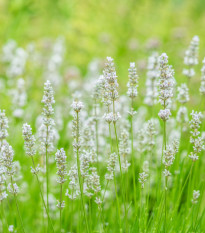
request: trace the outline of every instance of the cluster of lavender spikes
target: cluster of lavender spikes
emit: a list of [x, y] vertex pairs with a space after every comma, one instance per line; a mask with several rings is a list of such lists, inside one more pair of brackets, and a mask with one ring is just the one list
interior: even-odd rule
[[[108, 183], [113, 180], [115, 185], [116, 193], [116, 200], [118, 197], [118, 191], [116, 187], [116, 176], [118, 176], [119, 170], [123, 169], [123, 176], [128, 174], [131, 163], [131, 153], [136, 150], [138, 156], [132, 155], [135, 159], [144, 152], [150, 161], [152, 155], [157, 148], [157, 142], [156, 119], [151, 119], [147, 121], [145, 125], [135, 126], [138, 133], [136, 141], [132, 142], [134, 149], [132, 152], [131, 148], [130, 131], [132, 130], [130, 124], [125, 120], [120, 118], [126, 117], [130, 114], [134, 118], [134, 108], [133, 101], [138, 95], [138, 76], [136, 66], [134, 62], [130, 63], [128, 71], [128, 88], [127, 95], [131, 101], [131, 112], [127, 111], [124, 115], [120, 112], [117, 101], [120, 97], [118, 93], [118, 82], [114, 62], [111, 57], [107, 57], [103, 73], [97, 82], [92, 96], [95, 102], [94, 107], [100, 106], [100, 101], [102, 101], [106, 109], [106, 113], [102, 116], [108, 124], [109, 130], [102, 124], [99, 129], [95, 126], [101, 122], [97, 112], [93, 116], [86, 119], [88, 113], [83, 113], [84, 104], [76, 97], [71, 105], [73, 117], [72, 123], [73, 149], [74, 158], [68, 171], [66, 151], [62, 148], [56, 151], [55, 157], [57, 172], [57, 182], [60, 186], [60, 200], [57, 201], [57, 206], [60, 210], [60, 217], [62, 209], [66, 206], [62, 195], [67, 196], [72, 202], [79, 198], [82, 202], [82, 209], [84, 212], [85, 223], [86, 219], [85, 197], [89, 200], [94, 197], [94, 201], [97, 205], [101, 215], [102, 213], [104, 198], [108, 192], [106, 185], [102, 191], [102, 181], [100, 178], [100, 172], [98, 155], [104, 153], [106, 156], [106, 169], [103, 181]], [[54, 92], [50, 81], [46, 81], [44, 85], [44, 93], [42, 101], [44, 106], [41, 124], [39, 128], [40, 133], [41, 146], [43, 157], [41, 165], [35, 166], [34, 157], [38, 152], [37, 141], [33, 135], [31, 126], [26, 123], [23, 125], [22, 132], [24, 139], [25, 154], [32, 159], [32, 163], [31, 172], [36, 176], [39, 183], [40, 191], [42, 193], [40, 181], [44, 183], [45, 175], [43, 170], [46, 166], [46, 172], [48, 176], [49, 165], [52, 160], [51, 152], [55, 150], [54, 139], [54, 127], [55, 123], [54, 118]], [[172, 66], [168, 65], [168, 56], [164, 53], [159, 57], [157, 53], [153, 53], [148, 62], [148, 67], [146, 87], [146, 95], [144, 102], [149, 106], [156, 105], [158, 97], [162, 108], [158, 115], [165, 124], [169, 119], [171, 115], [172, 102], [171, 100], [174, 94], [175, 81]], [[0, 200], [1, 202], [8, 197], [7, 190], [15, 196], [19, 193], [19, 188], [15, 179], [16, 169], [14, 159], [14, 151], [7, 141], [8, 133], [8, 120], [4, 111], [0, 111]], [[190, 142], [193, 146], [193, 151], [187, 156], [193, 161], [198, 160], [200, 152], [204, 149], [204, 139], [200, 134], [200, 130], [201, 120], [203, 116], [201, 112], [192, 111], [190, 125], [191, 132]], [[168, 190], [167, 183], [168, 176], [171, 176], [171, 168], [175, 161], [175, 157], [179, 149], [179, 139], [174, 139], [171, 145], [166, 145], [167, 140], [165, 131], [161, 161], [164, 166], [163, 174], [165, 178], [165, 189]], [[180, 126], [184, 126], [188, 121], [188, 111], [185, 105], [189, 100], [189, 90], [186, 84], [182, 83], [177, 89], [178, 94], [176, 99], [180, 104], [176, 118]], [[186, 53], [185, 64], [190, 68], [184, 72], [189, 78], [194, 75], [193, 66], [198, 63], [197, 53], [198, 47], [198, 38], [194, 37], [189, 48]], [[147, 180], [151, 181], [151, 173], [149, 160], [143, 160], [141, 171], [138, 175], [138, 179], [141, 189], [145, 189]], [[203, 62], [200, 92], [203, 96], [205, 92], [205, 62]], [[19, 87], [21, 93], [17, 93], [23, 104], [19, 104], [19, 109], [24, 107], [26, 100], [23, 85]], [[193, 190], [192, 204], [197, 204], [200, 195], [200, 191]], [[47, 190], [42, 192], [47, 192], [47, 207], [45, 204], [45, 208], [49, 220], [49, 209], [51, 205], [48, 199], [48, 187], [49, 177], [47, 177]], [[65, 194], [62, 186], [68, 179], [68, 184]], [[6, 189], [6, 181], [9, 177], [10, 180]], [[101, 141], [96, 137], [103, 135]], [[116, 122], [120, 122], [119, 127], [116, 127]], [[118, 140], [118, 131], [121, 133]], [[102, 152], [103, 145], [106, 149]], [[154, 161], [157, 166], [159, 161]], [[109, 139], [110, 145], [106, 145]], [[116, 151], [112, 148], [116, 145]], [[12, 231], [12, 225], [8, 228]], [[38, 175], [42, 176], [39, 181]], [[44, 197], [42, 194], [42, 199], [44, 203]], [[114, 125], [114, 130], [110, 127]], [[99, 150], [98, 143], [101, 145]]]

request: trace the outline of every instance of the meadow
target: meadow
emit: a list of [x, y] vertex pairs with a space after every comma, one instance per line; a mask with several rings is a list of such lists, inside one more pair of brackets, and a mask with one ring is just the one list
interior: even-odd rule
[[1, 10], [0, 47], [0, 219], [0, 232], [63, 232], [67, 233], [116, 232], [171, 232], [205, 232], [205, 201], [204, 190], [205, 109], [205, 44], [203, 26], [205, 21], [203, 1], [141, 1], [137, 4], [133, 1], [65, 1], [42, 1], [38, 4], [33, 1], [0, 1]]

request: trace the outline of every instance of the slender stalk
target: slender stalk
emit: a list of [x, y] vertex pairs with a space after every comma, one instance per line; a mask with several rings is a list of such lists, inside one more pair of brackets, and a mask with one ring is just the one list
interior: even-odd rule
[[[131, 151], [132, 165], [132, 174], [133, 182], [134, 194], [134, 198], [135, 212], [137, 211], [137, 207], [136, 192], [136, 183], [135, 170], [135, 166], [134, 151], [134, 144], [133, 129], [133, 114], [131, 114]], [[133, 99], [132, 97], [131, 106], [131, 113], [133, 112]]]
[[98, 164], [98, 160], [99, 146], [98, 131], [98, 126], [97, 111], [97, 102], [95, 98], [95, 109], [94, 107], [95, 115], [95, 130], [96, 136], [95, 134], [96, 138], [96, 146], [97, 160], [97, 166]]
[[125, 194], [124, 190], [123, 186], [124, 188], [123, 179], [122, 168], [121, 164], [121, 160], [119, 150], [118, 136], [117, 135], [116, 124], [114, 124], [114, 128], [116, 140], [118, 156], [120, 168], [121, 181], [121, 185], [123, 193], [124, 210], [125, 212], [125, 224], [127, 221], [127, 213], [125, 199]]
[[143, 224], [140, 223], [142, 223], [142, 219], [143, 215], [142, 216], [143, 212], [143, 205], [142, 200], [143, 202], [142, 198], [143, 200], [143, 190], [141, 187], [140, 191], [141, 189], [140, 198], [140, 216], [139, 220], [140, 218], [139, 223], [139, 230], [142, 225], [142, 233], [144, 229], [143, 228]]
[[[54, 233], [54, 228], [51, 220], [50, 217], [47, 206], [46, 205], [43, 195], [41, 188], [41, 185], [37, 174], [35, 174], [39, 188], [42, 201], [43, 201], [44, 208], [45, 208], [48, 219], [50, 221], [52, 230]], [[34, 169], [36, 169], [35, 163], [33, 157], [31, 157]]]
[[190, 200], [190, 198], [191, 194], [190, 196], [191, 190], [191, 182], [192, 184], [191, 180], [193, 180], [191, 178], [193, 171], [194, 168], [193, 167], [194, 162], [192, 162], [192, 166], [191, 169], [192, 167], [190, 174], [188, 183], [187, 198], [187, 206], [186, 204], [187, 211], [189, 206]]
[[[79, 145], [79, 137], [77, 136], [76, 140], [77, 146], [76, 152], [77, 154], [77, 162], [78, 172], [78, 176], [80, 188], [81, 199], [81, 203], [83, 211], [84, 217], [86, 224], [86, 229], [88, 233], [89, 231], [89, 230], [87, 218], [85, 210], [84, 202], [83, 193], [83, 184], [81, 175], [80, 170], [80, 165], [79, 150], [78, 143]], [[79, 134], [79, 117], [78, 112], [76, 112], [77, 122], [77, 134], [78, 136]]]
[[[165, 214], [164, 223], [164, 227], [165, 233], [166, 233], [166, 229], [167, 217], [167, 178], [165, 175], [165, 199], [164, 206]], [[166, 121], [164, 121], [164, 134], [163, 132], [164, 136], [164, 141], [163, 139], [164, 143], [164, 148], [166, 151]], [[163, 158], [163, 154], [162, 152], [162, 156]]]
[[168, 180], [166, 176], [165, 177], [165, 202], [164, 203], [165, 207], [164, 205], [165, 209], [165, 225], [164, 223], [165, 229], [164, 228], [165, 232], [166, 233], [166, 229], [167, 217], [167, 186]]
[[62, 202], [62, 184], [60, 184], [60, 233], [61, 233], [62, 225], [62, 210], [61, 206]]
[[[46, 143], [45, 147], [46, 161], [46, 189], [47, 205], [47, 210], [49, 214], [49, 165], [48, 150], [48, 124], [46, 127]], [[49, 218], [48, 221], [48, 230], [50, 226], [49, 225]]]
[[13, 193], [14, 197], [17, 210], [18, 214], [21, 224], [21, 226], [23, 233], [25, 233], [24, 227], [22, 219], [19, 208], [18, 202], [14, 189], [13, 179], [11, 175], [11, 183], [13, 191]]
[[71, 233], [72, 233], [73, 227], [73, 193], [72, 191], [72, 195], [71, 206]]
[[114, 172], [114, 179], [115, 191], [117, 204], [118, 214], [119, 225], [120, 227], [120, 233], [121, 231], [121, 220], [120, 209], [119, 200], [117, 192], [116, 177]]
[[109, 182], [109, 181], [108, 179], [105, 187], [105, 190], [103, 195], [102, 202], [104, 201], [105, 196]]
[[[125, 199], [124, 187], [123, 180], [123, 175], [122, 171], [121, 160], [119, 150], [119, 142], [117, 133], [116, 122], [114, 122], [114, 129], [116, 141], [117, 149], [118, 158], [120, 167], [121, 184], [121, 185], [123, 193], [123, 201], [124, 205], [125, 217], [125, 223], [127, 223], [127, 213]], [[115, 116], [115, 103], [113, 99], [113, 113]]]

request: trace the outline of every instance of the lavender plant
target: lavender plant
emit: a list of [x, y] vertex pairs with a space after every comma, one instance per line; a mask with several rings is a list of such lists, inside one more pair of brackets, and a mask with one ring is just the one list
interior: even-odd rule
[[[126, 65], [118, 67], [119, 61], [107, 56], [104, 66], [103, 60], [95, 59], [89, 64], [84, 80], [77, 68], [68, 67], [64, 60], [65, 52], [65, 41], [60, 37], [52, 43], [46, 43], [46, 52], [40, 47], [30, 44], [25, 48], [20, 48], [17, 42], [9, 41], [3, 48], [0, 71], [4, 72], [0, 81], [0, 93], [3, 97], [1, 104], [6, 107], [7, 117], [4, 110], [0, 110], [0, 232], [70, 232], [74, 233], [115, 232], [205, 232], [204, 187], [204, 119], [203, 103], [204, 87], [204, 60], [201, 72], [201, 81], [198, 75], [198, 37], [194, 37], [186, 53], [184, 62], [186, 66], [184, 73], [189, 79], [189, 85], [185, 84], [184, 77], [178, 73], [180, 64], [176, 66], [175, 81], [173, 68], [169, 65], [168, 56], [163, 52], [160, 57], [157, 52], [152, 53], [148, 47], [149, 58], [144, 61], [131, 62], [128, 71], [128, 77], [122, 72]], [[43, 111], [41, 115], [39, 96], [43, 85], [39, 77], [49, 79], [44, 84]], [[179, 60], [170, 53], [169, 61], [174, 64]], [[39, 73], [35, 80], [31, 78], [35, 73]], [[153, 44], [153, 50], [158, 48]], [[20, 132], [22, 128], [23, 141]], [[161, 106], [157, 106], [158, 99]], [[8, 135], [8, 121], [10, 126]]]

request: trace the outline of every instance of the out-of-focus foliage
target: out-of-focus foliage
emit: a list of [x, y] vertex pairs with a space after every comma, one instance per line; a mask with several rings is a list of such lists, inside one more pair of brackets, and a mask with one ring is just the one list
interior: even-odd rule
[[[127, 69], [125, 66], [131, 60], [141, 59], [145, 58], [144, 49], [149, 48], [154, 44], [159, 45], [160, 51], [166, 50], [174, 64], [178, 64], [181, 57], [173, 52], [173, 47], [179, 46], [183, 42], [188, 44], [192, 36], [196, 34], [201, 38], [205, 35], [204, 29], [205, 17], [205, 5], [203, 0], [170, 0], [166, 1], [162, 0], [120, 0], [116, 1], [78, 0], [44, 0], [40, 1], [28, 0], [1, 0], [0, 3], [0, 30], [1, 44], [11, 38], [15, 38], [22, 45], [31, 41], [39, 41], [39, 39], [49, 37], [54, 38], [60, 35], [65, 36], [67, 47], [67, 63], [79, 66], [84, 73], [86, 69], [86, 66], [93, 57], [105, 57], [109, 55], [117, 58], [117, 64], [120, 66], [122, 77], [125, 75]], [[205, 44], [202, 42], [201, 47]], [[201, 52], [205, 52], [202, 48]]]

